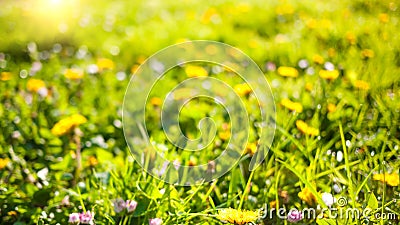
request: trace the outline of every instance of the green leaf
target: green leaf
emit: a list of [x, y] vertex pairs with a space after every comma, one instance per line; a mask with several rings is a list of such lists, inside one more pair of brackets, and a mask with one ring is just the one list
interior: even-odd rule
[[71, 160], [71, 156], [70, 154], [66, 154], [63, 159], [63, 160], [57, 163], [52, 163], [50, 166], [51, 169], [54, 170], [59, 170], [66, 171], [69, 166]]
[[332, 219], [327, 219], [323, 218], [325, 219], [317, 219], [316, 223], [319, 225], [336, 225], [336, 222]]
[[137, 187], [141, 192], [142, 190], [142, 194], [146, 196], [147, 198], [151, 199], [156, 200], [162, 197], [162, 195], [159, 190], [157, 186], [156, 187], [153, 183], [143, 182], [139, 182], [137, 183]]
[[378, 208], [379, 206], [378, 200], [377, 199], [373, 192], [372, 191], [369, 197], [367, 206], [372, 209], [374, 210]]
[[31, 202], [35, 205], [40, 206], [46, 206], [48, 201], [49, 201], [51, 197], [50, 194], [51, 190], [47, 189], [43, 189], [35, 192], [33, 196], [33, 201]]
[[115, 220], [109, 215], [108, 214], [104, 214], [104, 216], [111, 224], [115, 224]]
[[322, 206], [326, 208], [327, 207], [326, 205], [317, 192], [314, 188], [306, 178], [300, 174], [300, 172], [285, 162], [284, 162], [280, 160], [276, 160], [279, 162], [284, 165], [284, 166], [295, 174], [306, 186], [313, 194], [317, 199], [319, 205], [320, 204]]
[[96, 151], [96, 156], [99, 163], [102, 163], [113, 160], [114, 158], [113, 154], [109, 151], [99, 148], [96, 148], [95, 153]]

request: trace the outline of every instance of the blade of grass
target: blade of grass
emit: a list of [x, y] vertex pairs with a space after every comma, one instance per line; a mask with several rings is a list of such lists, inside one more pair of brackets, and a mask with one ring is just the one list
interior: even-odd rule
[[348, 152], [346, 146], [343, 129], [341, 122], [339, 122], [339, 130], [341, 138], [342, 145], [344, 156], [345, 164], [346, 168], [346, 172], [348, 181], [350, 198], [352, 199], [352, 207], [355, 208], [356, 208], [356, 206], [355, 201], [356, 201], [353, 183], [352, 181], [352, 177], [350, 169], [349, 158]]
[[[356, 192], [356, 196], [358, 196], [358, 195], [361, 191], [363, 187], [367, 182], [369, 178], [372, 174], [379, 166], [378, 166], [374, 168], [373, 168], [364, 180], [359, 187]], [[368, 191], [369, 191], [368, 185], [367, 187]]]
[[[342, 165], [340, 166], [339, 166], [333, 169], [333, 168], [329, 170], [327, 170], [316, 175], [316, 178], [318, 178], [331, 174], [332, 172], [341, 170], [347, 167], [345, 166], [347, 165]], [[358, 161], [351, 162], [350, 165], [351, 166], [353, 166], [358, 164], [362, 161], [360, 160], [356, 160]]]
[[242, 206], [245, 198], [246, 196], [250, 191], [250, 186], [254, 173], [257, 169], [253, 170], [251, 172], [248, 180], [244, 190], [242, 194], [238, 208], [239, 209], [241, 209]]
[[299, 173], [299, 171], [294, 168], [287, 163], [282, 161], [278, 159], [276, 160], [283, 165], [297, 176], [306, 186], [313, 194], [317, 199], [318, 204], [320, 204], [323, 208], [327, 208], [326, 204], [324, 202], [320, 196], [319, 196], [317, 192], [314, 188], [304, 176]]

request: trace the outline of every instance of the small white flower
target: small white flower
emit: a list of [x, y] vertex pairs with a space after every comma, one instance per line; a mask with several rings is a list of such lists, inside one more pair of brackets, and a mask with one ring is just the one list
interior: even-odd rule
[[114, 211], [117, 213], [119, 213], [123, 211], [126, 207], [126, 203], [123, 199], [119, 198], [113, 201]]
[[298, 62], [298, 66], [302, 69], [304, 69], [308, 67], [309, 65], [308, 61], [305, 59], [303, 59]]
[[49, 171], [47, 167], [44, 168], [37, 172], [37, 176], [42, 180], [46, 180], [47, 175]]
[[326, 62], [324, 65], [324, 67], [326, 70], [333, 71], [335, 68], [334, 64], [330, 62]]
[[79, 213], [72, 213], [69, 215], [69, 219], [68, 222], [74, 224], [78, 224], [80, 221], [80, 217]]
[[342, 162], [343, 158], [343, 152], [342, 151], [338, 151], [336, 157], [338, 162]]
[[128, 213], [130, 213], [134, 212], [137, 206], [137, 202], [133, 200], [127, 200], [126, 203], [126, 208]]
[[163, 219], [158, 218], [154, 218], [149, 220], [149, 225], [161, 225], [163, 221], [161, 220]]
[[43, 87], [39, 89], [38, 92], [39, 95], [44, 98], [45, 97], [48, 95], [48, 89], [44, 87]]
[[329, 207], [333, 205], [335, 201], [335, 200], [332, 194], [330, 193], [324, 192], [321, 197], [324, 203]]

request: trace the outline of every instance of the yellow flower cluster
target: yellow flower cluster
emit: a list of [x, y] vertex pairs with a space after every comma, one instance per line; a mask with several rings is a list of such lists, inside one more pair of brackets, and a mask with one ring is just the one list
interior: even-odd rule
[[28, 91], [35, 92], [37, 93], [41, 88], [45, 88], [45, 84], [44, 81], [43, 81], [39, 79], [29, 79], [27, 83], [27, 87]]
[[99, 71], [108, 70], [108, 69], [110, 70], [114, 69], [115, 65], [113, 61], [111, 59], [103, 58], [99, 58], [97, 61], [97, 66], [99, 70]]
[[303, 121], [301, 120], [297, 120], [296, 123], [297, 128], [302, 132], [305, 134], [313, 136], [315, 136], [319, 134], [319, 130], [316, 128], [310, 126]]
[[307, 187], [302, 190], [302, 191], [298, 193], [298, 197], [302, 200], [305, 201], [308, 205], [312, 205], [315, 201], [316, 203], [316, 198], [312, 192], [307, 188]]
[[208, 76], [208, 72], [202, 67], [200, 66], [196, 66], [190, 65], [185, 68], [185, 71], [188, 77], [203, 77]]
[[354, 82], [354, 86], [359, 89], [364, 90], [369, 90], [370, 87], [368, 83], [362, 80], [357, 80]]
[[51, 130], [52, 134], [56, 135], [57, 136], [61, 136], [69, 132], [74, 128], [88, 121], [87, 120], [87, 119], [81, 115], [79, 114], [75, 114], [73, 115], [68, 117], [60, 120], [61, 121], [57, 122]]
[[252, 90], [248, 84], [244, 83], [242, 84], [238, 84], [234, 86], [234, 89], [236, 93], [240, 96], [243, 96], [247, 95], [252, 92]]
[[295, 111], [299, 113], [303, 111], [303, 107], [301, 103], [290, 101], [292, 100], [287, 99], [283, 99], [281, 102], [281, 105], [288, 109], [292, 111]]
[[319, 75], [321, 78], [329, 80], [333, 80], [337, 79], [339, 75], [339, 71], [337, 70], [320, 70]]
[[3, 81], [7, 81], [11, 79], [12, 73], [10, 72], [1, 72], [0, 75], [0, 80]]
[[0, 170], [4, 169], [8, 164], [9, 163], [9, 159], [7, 158], [2, 159], [4, 158], [0, 158]]
[[399, 186], [400, 181], [399, 180], [399, 174], [394, 173], [390, 174], [387, 173], [383, 174], [375, 174], [373, 175], [373, 179], [376, 180], [383, 182], [385, 182], [389, 185], [394, 187], [395, 186]]
[[222, 221], [237, 225], [242, 225], [256, 221], [259, 218], [260, 214], [258, 211], [240, 210], [238, 210], [230, 208], [225, 208], [227, 209], [223, 209], [219, 210], [219, 212], [217, 216], [218, 219]]
[[64, 76], [69, 79], [74, 80], [78, 80], [82, 78], [84, 74], [82, 70], [73, 68], [71, 69], [66, 69], [64, 73]]
[[278, 68], [278, 71], [277, 69], [279, 75], [286, 77], [296, 77], [298, 76], [298, 72], [296, 68], [284, 66], [282, 66]]

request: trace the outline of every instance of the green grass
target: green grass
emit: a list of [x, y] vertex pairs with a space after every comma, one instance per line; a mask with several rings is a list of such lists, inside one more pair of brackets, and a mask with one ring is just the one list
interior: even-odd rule
[[[400, 162], [400, 86], [400, 38], [398, 34], [400, 2], [392, 1], [252, 1], [246, 4], [228, 0], [203, 2], [133, 1], [120, 1], [90, 0], [53, 3], [43, 0], [29, 1], [3, 1], [0, 10], [0, 108], [0, 224], [67, 224], [69, 214], [88, 210], [94, 211], [96, 224], [148, 224], [150, 218], [162, 218], [164, 224], [221, 224], [217, 217], [218, 209], [227, 208], [254, 210], [274, 204], [287, 209], [323, 206], [322, 192], [332, 193], [337, 199], [344, 197], [349, 203], [342, 208], [371, 209], [369, 224], [396, 224], [400, 221], [399, 186], [376, 180], [376, 174], [399, 174]], [[132, 157], [124, 138], [122, 127], [122, 104], [126, 88], [133, 70], [145, 59], [161, 49], [181, 41], [198, 39], [219, 41], [237, 47], [252, 58], [260, 67], [271, 86], [276, 104], [276, 130], [273, 144], [263, 164], [254, 171], [247, 171], [252, 157], [248, 152], [231, 171], [210, 183], [187, 187], [167, 184], [147, 174]], [[196, 138], [199, 134], [196, 125], [204, 116], [212, 116], [217, 126], [217, 136], [206, 151], [193, 153], [174, 148], [159, 127], [159, 107], [148, 103], [146, 119], [151, 138], [160, 150], [166, 148], [166, 157], [185, 163], [203, 164], [219, 155], [228, 143], [223, 137], [224, 127], [230, 120], [223, 108], [202, 98], [187, 105], [181, 113], [180, 126], [187, 136]], [[255, 143], [260, 135], [257, 124], [262, 120], [256, 100], [252, 94], [241, 96], [250, 115], [250, 142]], [[50, 132], [54, 125], [63, 118], [79, 113], [88, 120], [68, 135], [56, 136]], [[187, 78], [184, 68], [177, 67], [167, 73], [168, 77], [160, 81], [152, 96], [162, 97], [178, 83]], [[233, 87], [244, 82], [229, 70], [214, 71], [211, 65], [202, 65], [211, 76], [225, 81]], [[365, 219], [344, 218], [340, 219], [304, 219], [298, 224], [367, 224]], [[115, 212], [112, 201], [119, 198], [138, 201], [137, 209], [130, 215]], [[326, 62], [331, 62], [340, 73], [336, 80], [324, 80], [318, 75]], [[32, 78], [43, 80], [48, 93], [46, 98], [28, 90], [27, 83]], [[275, 69], [267, 69], [267, 65], [295, 67], [300, 74], [295, 78], [281, 77]], [[87, 72], [101, 58], [109, 58], [115, 64], [114, 68], [94, 73]], [[298, 119], [319, 130], [318, 136], [304, 135], [296, 126]], [[302, 104], [303, 112], [293, 112], [279, 104], [285, 97]], [[81, 80], [70, 80], [63, 75], [66, 68], [77, 68], [85, 71]], [[317, 199], [310, 205], [300, 199], [297, 194], [307, 187]], [[260, 224], [290, 224], [274, 213], [273, 218], [265, 218]], [[397, 219], [374, 218], [376, 212], [396, 215]], [[369, 85], [368, 90], [356, 87], [361, 79]], [[308, 67], [303, 69], [297, 64], [304, 59], [308, 61]], [[336, 111], [328, 111], [328, 104], [336, 105]], [[35, 70], [32, 66], [40, 61], [41, 69]], [[317, 55], [322, 58], [323, 63], [318, 62]]]

